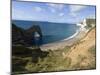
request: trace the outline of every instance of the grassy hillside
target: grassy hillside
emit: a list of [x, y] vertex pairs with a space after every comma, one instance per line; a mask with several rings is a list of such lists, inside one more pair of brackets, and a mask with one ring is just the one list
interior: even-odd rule
[[17, 73], [15, 74], [22, 73], [28, 73], [32, 72], [34, 73], [39, 72], [43, 72], [60, 71], [72, 70], [89, 69], [94, 69], [96, 68], [95, 53], [96, 50], [95, 45], [95, 28], [92, 28], [87, 34], [86, 36], [71, 46], [67, 46], [62, 49], [52, 51], [52, 50], [45, 51], [41, 51], [41, 49], [39, 48], [32, 48], [34, 49], [27, 48], [23, 46], [15, 46], [11, 49], [13, 49], [12, 54], [13, 55], [12, 60], [13, 65], [12, 66], [13, 68], [12, 69], [13, 73]]

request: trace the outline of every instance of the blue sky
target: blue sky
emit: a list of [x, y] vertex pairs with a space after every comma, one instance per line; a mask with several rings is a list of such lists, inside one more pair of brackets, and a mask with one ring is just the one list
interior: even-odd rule
[[95, 12], [96, 14], [95, 10], [95, 6], [91, 6], [77, 5], [61, 4], [50, 3], [46, 3], [32, 2], [24, 2], [12, 1], [12, 19], [15, 20], [22, 20], [37, 21], [46, 21], [50, 22], [65, 23], [77, 23], [81, 21], [85, 18], [95, 18]]

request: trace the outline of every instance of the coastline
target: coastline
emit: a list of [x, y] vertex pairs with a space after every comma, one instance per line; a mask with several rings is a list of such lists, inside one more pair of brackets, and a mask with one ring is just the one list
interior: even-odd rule
[[78, 35], [80, 31], [79, 30], [75, 30], [77, 31], [71, 36], [60, 41], [65, 41], [70, 39], [73, 38]]
[[42, 45], [40, 46], [41, 50], [45, 51], [50, 50], [58, 50], [64, 48], [64, 47], [73, 45], [76, 41], [80, 40], [81, 38], [85, 36], [86, 32], [81, 30], [82, 29], [80, 29], [75, 32], [77, 33], [75, 33], [71, 36], [62, 40], [55, 42], [47, 44]]

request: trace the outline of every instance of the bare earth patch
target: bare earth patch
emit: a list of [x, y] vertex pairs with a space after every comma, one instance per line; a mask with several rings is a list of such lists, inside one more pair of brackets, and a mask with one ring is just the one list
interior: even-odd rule
[[74, 45], [72, 46], [70, 51], [67, 53], [66, 52], [66, 57], [72, 58], [71, 59], [71, 67], [70, 65], [71, 69], [73, 68], [80, 69], [86, 69], [95, 68], [95, 55], [90, 52], [89, 51], [90, 48], [94, 46], [95, 46], [95, 31], [96, 31], [94, 27], [90, 32], [88, 32], [86, 36]]

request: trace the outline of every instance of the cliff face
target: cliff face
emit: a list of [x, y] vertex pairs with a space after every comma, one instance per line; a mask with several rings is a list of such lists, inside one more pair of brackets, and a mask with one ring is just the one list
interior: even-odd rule
[[33, 43], [34, 37], [35, 39], [34, 34], [34, 32], [39, 32], [37, 33], [41, 36], [39, 37], [42, 38], [42, 33], [40, 27], [36, 25], [34, 25], [28, 29], [26, 30], [23, 29], [18, 27], [14, 24], [12, 24], [12, 44], [14, 45], [18, 44], [25, 45], [32, 45]]

